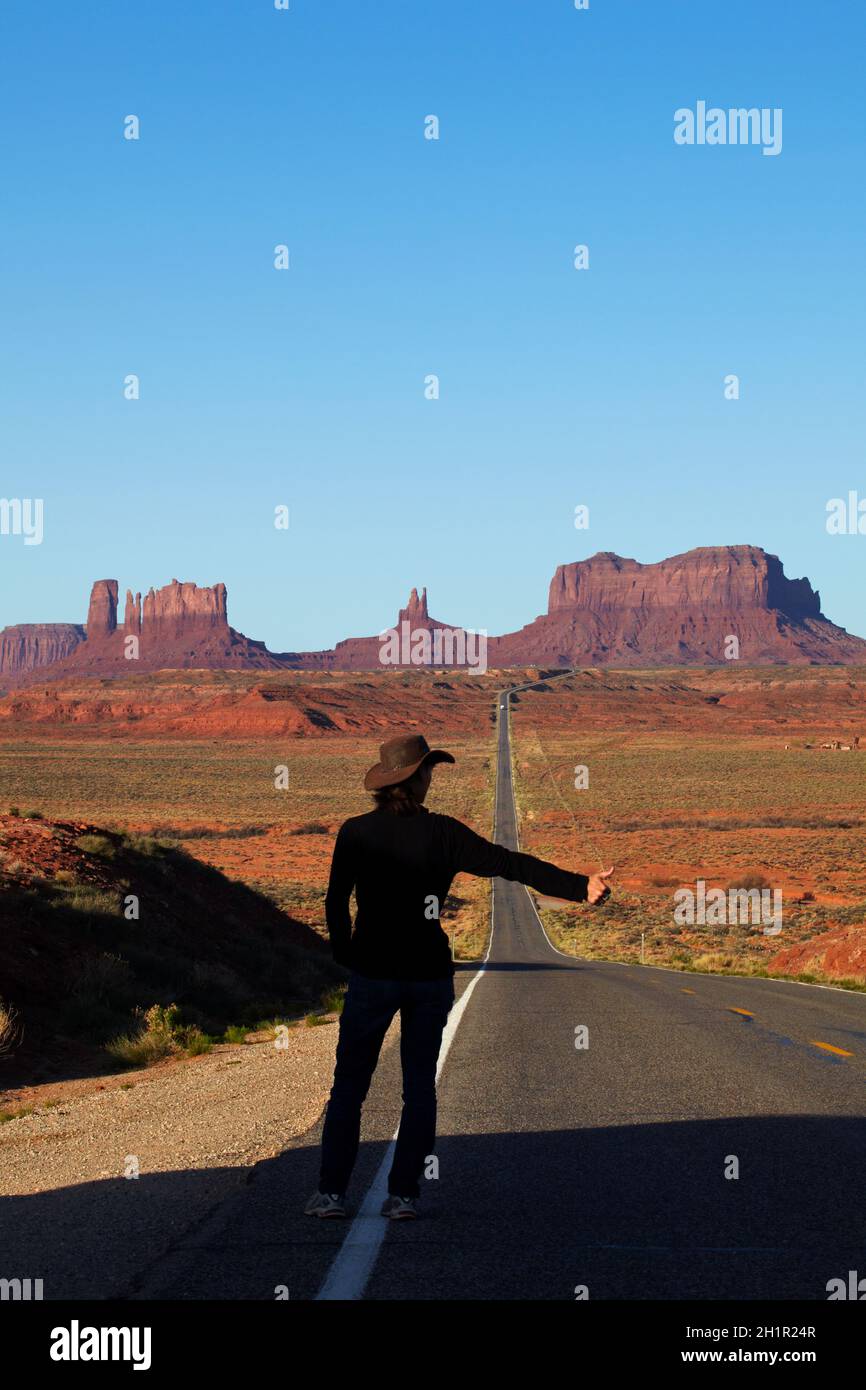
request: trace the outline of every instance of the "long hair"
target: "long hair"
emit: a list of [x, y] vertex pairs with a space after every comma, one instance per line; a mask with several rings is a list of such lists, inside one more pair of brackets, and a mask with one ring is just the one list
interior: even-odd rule
[[377, 790], [373, 794], [376, 809], [394, 815], [406, 816], [417, 814], [422, 808], [421, 792], [422, 790], [420, 767], [412, 776], [398, 783]]

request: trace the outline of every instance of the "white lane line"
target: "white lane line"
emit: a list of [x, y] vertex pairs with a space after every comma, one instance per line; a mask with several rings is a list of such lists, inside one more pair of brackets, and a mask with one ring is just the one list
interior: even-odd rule
[[[315, 1301], [356, 1301], [362, 1298], [386, 1232], [387, 1222], [379, 1213], [387, 1194], [387, 1179], [393, 1160], [398, 1130], [395, 1131], [356, 1217], [353, 1221]], [[491, 880], [491, 917], [487, 951], [481, 966], [452, 1008], [444, 1031], [437, 1064], [436, 1081], [437, 1085], [461, 1020], [476, 985], [486, 971], [492, 947], [495, 913], [495, 880]], [[499, 787], [499, 764], [497, 764], [497, 783], [494, 801], [494, 841], [496, 837]]]

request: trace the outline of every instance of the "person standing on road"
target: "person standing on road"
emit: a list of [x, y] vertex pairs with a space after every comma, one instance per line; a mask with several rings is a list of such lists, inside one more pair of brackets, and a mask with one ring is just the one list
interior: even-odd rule
[[[400, 1010], [403, 1109], [382, 1215], [396, 1220], [417, 1217], [421, 1174], [435, 1143], [437, 1062], [444, 1025], [454, 1001], [454, 968], [448, 938], [438, 919], [456, 873], [521, 882], [548, 896], [596, 905], [608, 896], [612, 869], [590, 876], [563, 870], [541, 859], [491, 843], [451, 816], [428, 812], [424, 804], [435, 764], [455, 762], [451, 753], [431, 749], [422, 735], [395, 736], [380, 746], [380, 761], [367, 772], [363, 786], [374, 794], [375, 810], [346, 820], [337, 835], [326, 898], [326, 919], [334, 959], [351, 971], [339, 1029], [335, 1071], [323, 1130], [319, 1187], [306, 1204], [305, 1214], [322, 1218], [347, 1216], [345, 1196], [359, 1147], [361, 1112], [379, 1057], [382, 1042], [396, 1012]], [[353, 932], [349, 901], [354, 890], [357, 906]]]

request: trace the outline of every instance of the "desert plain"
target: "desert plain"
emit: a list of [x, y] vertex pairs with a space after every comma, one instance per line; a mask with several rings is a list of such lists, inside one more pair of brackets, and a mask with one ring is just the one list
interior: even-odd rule
[[[602, 913], [542, 904], [543, 920], [561, 949], [584, 955], [700, 969], [757, 970], [866, 984], [866, 959], [859, 944], [866, 925], [866, 751], [853, 745], [866, 731], [866, 669], [846, 667], [727, 668], [645, 671], [590, 669], [548, 676], [536, 669], [478, 674], [423, 670], [356, 673], [165, 672], [113, 680], [90, 678], [12, 693], [0, 702], [0, 809], [16, 813], [0, 841], [5, 874], [26, 859], [27, 819], [70, 821], [149, 836], [179, 847], [267, 898], [281, 911], [320, 934], [331, 847], [341, 820], [369, 807], [361, 781], [382, 739], [395, 730], [418, 730], [456, 755], [456, 765], [438, 770], [429, 803], [491, 836], [497, 691], [535, 678], [540, 683], [511, 700], [515, 780], [522, 848], [580, 871], [614, 863], [617, 889]], [[709, 887], [763, 887], [781, 891], [784, 910], [782, 933], [674, 922], [673, 893], [700, 880]], [[478, 959], [484, 952], [489, 920], [489, 884], [460, 876], [443, 918], [458, 959]]]
[[[492, 837], [499, 691], [520, 686], [510, 701], [515, 798], [522, 849], [581, 872], [616, 865], [614, 894], [602, 908], [536, 901], [550, 940], [565, 953], [681, 971], [684, 989], [695, 972], [764, 974], [866, 990], [866, 754], [854, 745], [866, 731], [866, 668], [781, 666], [644, 670], [346, 672], [161, 671], [114, 679], [88, 675], [14, 691], [0, 699], [0, 1021], [0, 1133], [7, 1195], [96, 1186], [135, 1156], [150, 1171], [212, 1169], [215, 1188], [204, 1187], [183, 1218], [198, 1218], [253, 1165], [305, 1131], [326, 1103], [346, 976], [327, 951], [323, 906], [332, 845], [341, 821], [370, 805], [361, 782], [383, 739], [396, 730], [418, 730], [457, 761], [437, 769], [428, 803]], [[701, 880], [709, 890], [760, 886], [782, 894], [781, 930], [772, 936], [750, 922], [682, 924], [674, 916], [675, 894]], [[490, 931], [491, 884], [460, 874], [442, 914], [457, 965], [483, 960]]]

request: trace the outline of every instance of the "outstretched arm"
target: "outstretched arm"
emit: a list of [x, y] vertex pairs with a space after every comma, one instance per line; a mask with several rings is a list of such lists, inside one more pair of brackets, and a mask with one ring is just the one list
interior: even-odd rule
[[572, 901], [599, 901], [606, 893], [592, 896], [599, 889], [595, 881], [602, 876], [589, 876], [564, 870], [546, 861], [518, 851], [511, 851], [502, 846], [486, 840], [458, 821], [448, 817], [452, 852], [455, 871], [464, 871], [481, 877], [498, 877], [522, 883], [545, 895]]
[[343, 825], [338, 833], [333, 854], [325, 905], [326, 920], [333, 958], [340, 964], [348, 965], [352, 925], [349, 902], [355, 883], [355, 871], [353, 857]]

